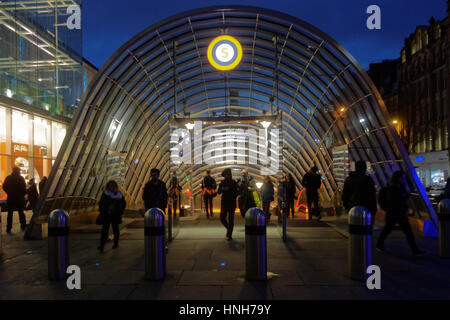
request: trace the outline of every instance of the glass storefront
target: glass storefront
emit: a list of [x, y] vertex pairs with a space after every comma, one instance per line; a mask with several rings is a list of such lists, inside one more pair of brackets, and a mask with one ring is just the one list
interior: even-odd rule
[[0, 95], [44, 110], [53, 115], [58, 115], [72, 118], [83, 92], [82, 45], [81, 27], [73, 24], [81, 19], [81, 1], [77, 0], [57, 1], [40, 1], [10, 0], [0, 2]]
[[[5, 106], [0, 106], [0, 186], [8, 174], [10, 174], [14, 166], [20, 167], [22, 176], [28, 181], [34, 177], [37, 184], [44, 176], [48, 177], [54, 161], [60, 149], [67, 131], [67, 125], [59, 122], [54, 121], [26, 113], [17, 111]], [[0, 199], [6, 199], [6, 195], [2, 189], [0, 189]]]

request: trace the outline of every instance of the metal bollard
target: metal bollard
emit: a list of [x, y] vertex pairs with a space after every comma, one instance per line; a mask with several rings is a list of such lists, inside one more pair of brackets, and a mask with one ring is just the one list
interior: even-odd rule
[[69, 265], [69, 248], [68, 244], [69, 224], [69, 214], [63, 210], [58, 209], [51, 212], [48, 217], [48, 275], [50, 280], [60, 280], [65, 279], [67, 275], [66, 272]]
[[351, 279], [359, 281], [366, 281], [367, 277], [367, 269], [372, 263], [372, 235], [373, 229], [371, 212], [367, 208], [360, 206], [356, 206], [351, 209], [349, 213], [349, 231], [350, 235], [349, 242], [349, 271]]
[[144, 223], [145, 221], [145, 275], [147, 279], [154, 280], [161, 280], [165, 278], [166, 259], [165, 254], [165, 239], [164, 216], [163, 211], [158, 208], [153, 208], [148, 210], [145, 214]]
[[445, 199], [440, 202], [438, 206], [439, 224], [439, 254], [441, 258], [450, 258], [450, 199]]
[[266, 227], [266, 222], [264, 212], [258, 208], [251, 208], [246, 212], [245, 219], [245, 233], [246, 267], [246, 279], [259, 281], [263, 280], [267, 280], [267, 262]]

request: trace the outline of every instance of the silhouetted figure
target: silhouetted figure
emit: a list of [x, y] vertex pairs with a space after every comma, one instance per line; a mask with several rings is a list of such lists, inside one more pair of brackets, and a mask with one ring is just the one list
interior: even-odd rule
[[374, 218], [377, 211], [377, 204], [375, 184], [371, 177], [366, 174], [367, 166], [364, 161], [357, 161], [355, 167], [355, 171], [350, 173], [344, 183], [342, 198], [343, 204], [348, 213], [354, 206], [362, 206], [368, 209]]
[[442, 200], [446, 199], [450, 199], [450, 178], [448, 178], [446, 182], [446, 183], [443, 194], [437, 199], [439, 203]]
[[151, 177], [150, 181], [145, 185], [143, 194], [142, 198], [144, 202], [145, 206], [145, 211], [146, 211], [152, 208], [160, 208], [164, 213], [167, 206], [167, 202], [168, 198], [166, 184], [159, 179], [160, 173], [159, 169], [153, 168], [150, 173]]
[[202, 181], [201, 185], [202, 193], [203, 198], [206, 212], [206, 217], [209, 218], [209, 216], [213, 217], [213, 199], [217, 194], [217, 189], [216, 191], [217, 185], [215, 179], [211, 176], [211, 172], [212, 171], [208, 170], [206, 172], [207, 174]]
[[295, 214], [295, 200], [296, 186], [291, 174], [289, 173], [285, 175], [285, 187], [286, 207], [286, 213], [289, 217], [289, 213], [293, 218]]
[[118, 247], [119, 243], [119, 237], [120, 235], [119, 226], [122, 222], [122, 216], [126, 206], [126, 202], [122, 194], [118, 189], [118, 184], [112, 180], [107, 183], [105, 191], [103, 193], [99, 202], [99, 209], [101, 217], [102, 225], [102, 230], [101, 234], [100, 245], [97, 249], [101, 252], [103, 252], [104, 246], [108, 238], [109, 230], [110, 225], [112, 225], [114, 236], [114, 240], [113, 249]]
[[279, 180], [278, 187], [277, 195], [278, 207], [279, 213], [285, 212], [286, 208], [286, 191], [285, 182], [285, 178], [284, 176]]
[[318, 222], [322, 217], [320, 213], [319, 202], [319, 196], [318, 191], [321, 186], [321, 177], [318, 173], [318, 169], [315, 165], [304, 176], [302, 182], [303, 187], [306, 189], [308, 212], [311, 212], [310, 220], [312, 215], [318, 216], [317, 217]]
[[385, 193], [386, 199], [386, 224], [378, 239], [376, 247], [378, 251], [384, 252], [384, 242], [387, 237], [392, 231], [397, 222], [405, 234], [412, 251], [416, 255], [424, 254], [418, 247], [416, 243], [415, 238], [410, 225], [408, 215], [408, 207], [407, 202], [410, 195], [406, 190], [405, 173], [401, 171], [396, 171], [392, 176], [387, 187], [388, 191]]
[[33, 178], [28, 181], [29, 186], [27, 190], [28, 198], [28, 199], [30, 203], [31, 210], [34, 212], [39, 196], [36, 183], [34, 178]]
[[181, 193], [182, 188], [179, 184], [177, 177], [173, 176], [171, 181], [168, 192], [168, 197], [171, 203], [169, 207], [169, 214], [176, 214], [178, 208], [180, 211]]
[[261, 190], [261, 195], [263, 206], [263, 211], [265, 215], [267, 221], [269, 221], [271, 216], [270, 211], [270, 203], [275, 200], [274, 199], [274, 186], [269, 177], [267, 175], [264, 179], [264, 183]]
[[43, 195], [42, 194], [44, 189], [47, 181], [49, 179], [45, 176], [44, 176], [39, 183], [39, 194]]
[[234, 217], [236, 206], [236, 200], [238, 193], [238, 187], [236, 182], [232, 178], [232, 174], [231, 169], [225, 169], [222, 173], [224, 180], [219, 184], [218, 193], [222, 195], [221, 200], [221, 207], [220, 218], [222, 223], [227, 230], [226, 236], [228, 240], [232, 240], [232, 235], [234, 224]]
[[238, 204], [240, 211], [242, 217], [244, 218], [247, 211], [251, 208], [256, 207], [256, 204], [253, 193], [256, 189], [256, 185], [253, 179], [245, 169], [241, 173], [241, 178], [237, 181], [238, 187], [238, 193], [239, 195], [238, 200]]
[[24, 231], [26, 227], [26, 218], [24, 212], [25, 199], [26, 189], [26, 184], [25, 179], [21, 176], [20, 172], [20, 168], [14, 167], [11, 175], [7, 176], [3, 184], [3, 188], [7, 195], [8, 216], [7, 217], [7, 233], [11, 233], [12, 226], [13, 220], [13, 213], [16, 209], [18, 211], [21, 228]]

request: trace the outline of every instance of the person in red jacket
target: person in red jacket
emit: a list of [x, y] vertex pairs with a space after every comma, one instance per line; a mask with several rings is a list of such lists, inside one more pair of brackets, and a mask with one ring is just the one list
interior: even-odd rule
[[7, 217], [7, 233], [11, 233], [12, 226], [13, 220], [13, 213], [16, 209], [19, 214], [19, 218], [22, 230], [25, 230], [26, 226], [26, 218], [24, 212], [25, 198], [26, 190], [26, 186], [25, 179], [21, 176], [20, 172], [20, 168], [14, 167], [11, 175], [7, 176], [4, 182], [3, 188], [7, 195], [8, 216]]

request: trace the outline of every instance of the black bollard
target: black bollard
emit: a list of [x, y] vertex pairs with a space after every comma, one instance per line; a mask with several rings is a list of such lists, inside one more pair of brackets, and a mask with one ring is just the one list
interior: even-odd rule
[[66, 272], [69, 265], [69, 246], [68, 242], [69, 228], [69, 214], [63, 210], [58, 209], [51, 212], [48, 217], [48, 275], [50, 280], [60, 280], [65, 279], [67, 275]]
[[161, 280], [165, 278], [166, 259], [165, 254], [165, 240], [164, 217], [163, 211], [158, 208], [152, 208], [147, 211], [144, 218], [145, 224], [145, 275], [147, 279], [154, 280]]
[[439, 224], [439, 254], [441, 258], [450, 258], [450, 199], [445, 199], [440, 202], [438, 206]]
[[372, 219], [372, 215], [367, 208], [360, 206], [356, 206], [351, 209], [349, 213], [349, 231], [350, 235], [349, 242], [349, 271], [351, 279], [359, 281], [366, 281], [367, 277], [367, 269], [372, 263], [372, 234], [373, 230]]
[[264, 212], [258, 208], [250, 208], [245, 215], [245, 237], [246, 259], [246, 279], [252, 281], [252, 280], [261, 281], [267, 280], [267, 254], [266, 231], [266, 222]]

